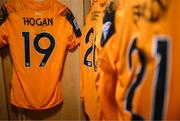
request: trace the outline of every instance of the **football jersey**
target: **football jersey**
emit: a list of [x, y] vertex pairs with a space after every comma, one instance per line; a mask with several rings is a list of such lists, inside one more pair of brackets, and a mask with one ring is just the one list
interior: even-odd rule
[[[174, 13], [179, 10], [179, 2], [175, 0], [171, 1], [164, 0], [154, 1], [149, 0], [144, 3], [137, 6], [131, 7], [133, 11], [133, 23], [137, 24], [140, 31], [139, 36], [135, 37], [131, 43], [124, 42], [122, 36], [120, 40], [129, 46], [124, 48], [124, 44], [120, 45], [119, 53], [116, 62], [111, 59], [106, 59], [106, 63], [113, 66], [109, 66], [109, 70], [114, 70], [116, 76], [118, 76], [118, 80], [116, 90], [116, 98], [119, 108], [118, 112], [120, 120], [179, 120], [179, 94], [177, 93], [179, 88], [179, 81], [178, 83], [179, 76], [177, 73], [177, 68], [179, 64], [179, 57], [180, 56], [176, 55], [177, 51], [176, 49], [179, 48], [179, 44], [177, 40], [179, 37], [179, 13], [175, 15]], [[108, 66], [103, 69], [107, 71]], [[124, 35], [128, 31], [124, 31]]]
[[178, 80], [180, 79], [178, 68], [180, 64], [180, 57], [178, 53], [178, 48], [180, 48], [180, 44], [179, 40], [180, 36], [179, 34], [180, 30], [180, 22], [179, 24], [180, 17], [180, 13], [176, 11], [180, 11], [180, 1], [176, 0], [154, 0], [156, 1], [148, 0], [146, 6], [149, 6], [144, 10], [144, 14], [142, 14], [143, 21], [139, 40], [137, 40], [137, 47], [141, 54], [140, 62], [141, 66], [139, 77], [133, 82], [137, 84], [135, 87], [135, 92], [131, 103], [132, 107], [134, 113], [138, 114], [142, 119], [147, 120], [180, 120], [180, 97], [179, 93], [180, 83]]
[[[98, 60], [100, 59], [98, 59], [100, 55], [102, 52], [103, 48], [107, 42], [115, 32], [114, 20], [115, 18], [115, 11], [116, 5], [114, 1], [112, 0], [107, 1], [109, 0], [107, 0], [103, 5], [105, 6], [102, 6], [102, 2], [103, 1], [99, 2], [101, 14], [98, 20], [98, 24], [96, 28], [97, 28], [95, 45], [96, 46], [95, 51], [96, 55], [95, 53], [95, 60], [97, 66], [98, 64]], [[98, 76], [98, 70], [97, 71], [96, 76]], [[98, 69], [98, 66], [97, 68]]]
[[91, 120], [98, 120], [99, 118], [99, 107], [97, 101], [97, 94], [96, 87], [94, 79], [95, 72], [96, 68], [95, 63], [95, 56], [94, 58], [95, 52], [94, 54], [95, 47], [96, 31], [96, 27], [99, 15], [100, 15], [100, 11], [98, 9], [98, 4], [99, 4], [97, 0], [94, 0], [87, 16], [86, 15], [86, 20], [85, 24], [81, 38], [80, 51], [80, 63], [81, 67], [80, 72], [80, 91], [81, 99], [83, 100], [84, 106], [85, 111], [90, 119]]
[[[99, 16], [96, 28], [96, 33], [95, 50], [95, 63], [97, 69], [96, 68], [97, 72], [96, 70], [96, 80], [99, 80], [97, 79], [99, 75], [97, 64], [98, 66], [98, 60], [100, 59], [98, 59], [102, 51], [102, 50], [106, 43], [111, 37], [115, 32], [114, 20], [115, 18], [115, 4], [113, 0], [103, 0], [98, 2], [100, 3], [99, 4], [100, 16]], [[98, 85], [98, 82], [97, 83]]]
[[[98, 59], [102, 52], [104, 47], [111, 39], [111, 38], [115, 32], [114, 20], [115, 18], [115, 3], [112, 1], [108, 1], [108, 2], [104, 11], [104, 14], [102, 19], [102, 23], [101, 30], [99, 29], [98, 33], [97, 31], [97, 36], [99, 36], [96, 40], [96, 65], [98, 63]], [[118, 118], [116, 117], [118, 116], [114, 115], [114, 111], [112, 110], [113, 109], [108, 107], [112, 107], [112, 104], [107, 104], [104, 99], [105, 98], [109, 95], [111, 96], [112, 94], [105, 93], [107, 94], [103, 95], [100, 95], [100, 94], [102, 87], [109, 86], [111, 85], [102, 85], [104, 84], [104, 80], [101, 80], [103, 76], [105, 76], [107, 75], [103, 75], [103, 74], [100, 68], [97, 66], [96, 78], [96, 82], [98, 93], [98, 99], [97, 101], [99, 102], [100, 106], [101, 119], [104, 120], [114, 120]], [[100, 29], [100, 26], [99, 27]]]
[[71, 11], [65, 6], [56, 0], [45, 0], [42, 2], [38, 2], [34, 0], [11, 0], [3, 4], [5, 5], [1, 8], [0, 29], [0, 47], [7, 45], [9, 45], [10, 51], [12, 57], [13, 63], [13, 74], [11, 84], [11, 103], [18, 107], [37, 110], [50, 108], [62, 102], [63, 98], [61, 88], [61, 82], [60, 84], [65, 54], [67, 49], [71, 49], [75, 47], [79, 44], [79, 40], [76, 38], [80, 37], [81, 33], [77, 23]]
[[[131, 78], [130, 77], [134, 78], [134, 74], [137, 70], [131, 69], [133, 70], [129, 70], [128, 61], [127, 61], [131, 45], [132, 44], [134, 39], [138, 38], [139, 34], [139, 30], [141, 26], [141, 24], [135, 21], [138, 17], [139, 11], [139, 5], [143, 4], [142, 3], [142, 0], [127, 0], [122, 2], [120, 1], [119, 3], [116, 11], [115, 24], [116, 31], [112, 38], [108, 41], [106, 45], [103, 49], [102, 53], [99, 58], [100, 58], [99, 66], [101, 69], [104, 76], [102, 76], [100, 80], [104, 80], [102, 82], [102, 88], [100, 91], [100, 95], [105, 95], [107, 97], [102, 99], [106, 102], [104, 103], [109, 105], [109, 109], [112, 109], [117, 112], [119, 120], [130, 120], [131, 118], [131, 114], [129, 113], [129, 109], [130, 108], [126, 109], [126, 98], [125, 91], [126, 91]], [[133, 54], [133, 58], [134, 58], [132, 63], [134, 67], [138, 66], [138, 57], [137, 52], [136, 50]], [[110, 107], [110, 104], [112, 104], [112, 107]], [[134, 16], [135, 13], [135, 18]]]

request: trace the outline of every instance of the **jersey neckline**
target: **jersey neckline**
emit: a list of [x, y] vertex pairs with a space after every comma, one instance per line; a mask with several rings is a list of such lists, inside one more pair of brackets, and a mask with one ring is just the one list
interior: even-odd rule
[[26, 6], [32, 9], [39, 10], [41, 10], [49, 8], [52, 4], [53, 0], [21, 0], [25, 5]]

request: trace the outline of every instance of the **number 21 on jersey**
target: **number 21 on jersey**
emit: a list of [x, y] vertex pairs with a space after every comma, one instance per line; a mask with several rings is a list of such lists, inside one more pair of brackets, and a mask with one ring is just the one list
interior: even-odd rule
[[[167, 78], [168, 72], [168, 67], [169, 61], [168, 63], [169, 55], [169, 49], [170, 51], [169, 44], [169, 39], [166, 37], [161, 37], [157, 36], [159, 37], [153, 37], [155, 38], [153, 41], [153, 56], [156, 62], [156, 65], [153, 71], [154, 71], [154, 76], [153, 74], [154, 79], [152, 80], [154, 85], [153, 86], [152, 92], [153, 94], [152, 100], [153, 100], [152, 106], [151, 117], [152, 120], [161, 120], [163, 119], [163, 115], [165, 108], [166, 99], [168, 83], [168, 76]], [[130, 70], [132, 67], [132, 55], [134, 51], [138, 51], [139, 58], [141, 66], [138, 74], [136, 79], [132, 81], [128, 90], [126, 100], [126, 110], [130, 112], [132, 116], [132, 120], [142, 120], [146, 119], [137, 112], [133, 112], [133, 100], [137, 89], [138, 89], [145, 79], [144, 78], [145, 73], [146, 75], [147, 63], [146, 55], [137, 47], [137, 38], [135, 38], [132, 43], [130, 49], [128, 53], [128, 59]]]

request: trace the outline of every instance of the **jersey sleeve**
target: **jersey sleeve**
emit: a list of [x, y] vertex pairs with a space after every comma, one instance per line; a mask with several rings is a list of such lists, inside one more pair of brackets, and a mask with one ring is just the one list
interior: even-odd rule
[[118, 46], [116, 38], [116, 35], [113, 35], [110, 39], [107, 44], [103, 49], [102, 53], [99, 56], [99, 61], [98, 59], [99, 63], [98, 66], [104, 71], [107, 73], [115, 73], [116, 69], [116, 63], [117, 59], [118, 51], [119, 46]]
[[3, 5], [0, 10], [0, 48], [1, 48], [9, 43], [8, 42], [7, 39], [8, 41], [8, 36], [5, 23], [8, 18], [8, 13], [7, 8]]
[[67, 8], [60, 14], [65, 17], [69, 24], [68, 29], [67, 27], [68, 31], [68, 37], [69, 35], [68, 42], [68, 49], [72, 49], [78, 45], [80, 41], [80, 39], [79, 39], [81, 35], [81, 31], [75, 18], [73, 14], [70, 10], [70, 9]]
[[117, 104], [115, 100], [115, 92], [117, 80], [116, 75], [117, 71], [116, 70], [116, 65], [118, 57], [117, 58], [118, 53], [118, 49], [119, 47], [117, 43], [116, 37], [117, 36], [113, 35], [104, 47], [101, 54], [99, 56], [99, 61], [97, 73], [99, 74], [98, 77], [97, 79], [96, 77], [96, 84], [98, 92], [98, 102], [102, 105], [100, 106], [101, 110], [101, 113], [102, 117], [106, 120], [117, 120]]

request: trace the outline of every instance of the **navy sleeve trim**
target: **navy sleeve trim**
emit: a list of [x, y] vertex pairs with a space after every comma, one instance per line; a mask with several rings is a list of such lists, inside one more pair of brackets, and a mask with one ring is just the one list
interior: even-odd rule
[[74, 16], [72, 12], [71, 13], [70, 9], [66, 8], [61, 14], [63, 16], [68, 20], [73, 27], [73, 30], [76, 36], [76, 37], [80, 37], [81, 35], [81, 31]]
[[0, 25], [1, 25], [7, 20], [9, 15], [6, 7], [4, 6], [2, 6], [0, 10]]

